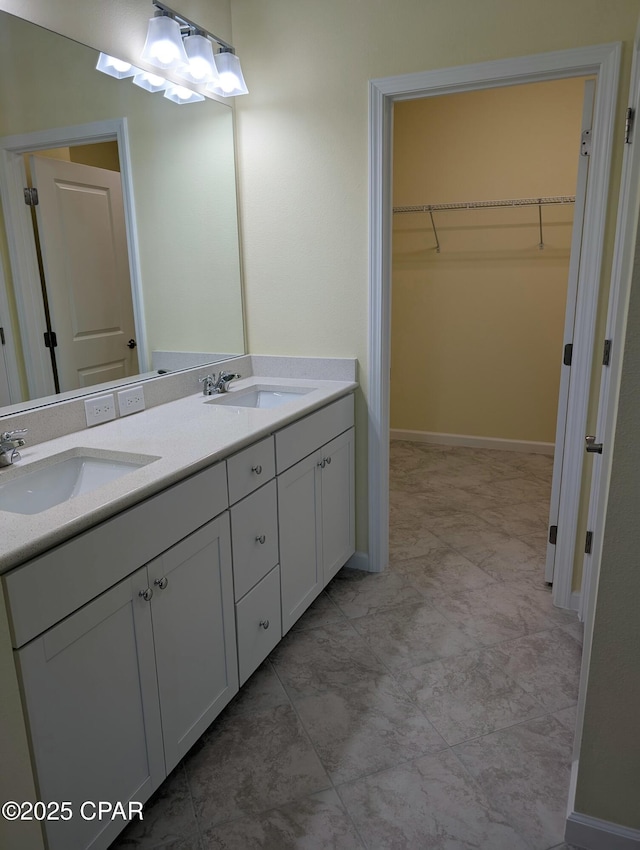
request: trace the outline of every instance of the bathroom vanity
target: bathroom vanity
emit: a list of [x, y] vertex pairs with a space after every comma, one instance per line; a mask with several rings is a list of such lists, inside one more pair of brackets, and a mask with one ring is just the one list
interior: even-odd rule
[[[40, 465], [70, 450], [139, 458], [144, 445], [145, 462], [117, 480], [37, 514], [25, 516], [0, 511], [0, 531], [11, 530], [9, 551], [2, 554], [2, 581], [39, 798], [45, 801], [71, 801], [75, 816], [70, 820], [51, 820], [44, 826], [49, 850], [99, 849], [108, 847], [126, 823], [83, 819], [77, 814], [82, 801], [146, 801], [326, 585], [354, 552], [354, 381], [278, 381], [278, 392], [295, 385], [297, 394], [273, 410], [237, 407], [241, 392], [256, 391], [256, 378], [252, 387], [242, 380], [224, 397], [208, 399], [197, 393], [124, 419], [37, 445], [31, 453]], [[260, 378], [261, 390], [269, 395], [275, 380]]]

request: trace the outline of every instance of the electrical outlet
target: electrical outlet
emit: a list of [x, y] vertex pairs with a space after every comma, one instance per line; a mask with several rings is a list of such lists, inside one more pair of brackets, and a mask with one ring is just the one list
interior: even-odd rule
[[85, 410], [87, 425], [89, 427], [115, 419], [116, 415], [115, 408], [115, 402], [113, 394], [96, 397], [91, 397], [85, 400]]
[[142, 385], [137, 385], [125, 389], [117, 393], [120, 416], [125, 416], [145, 409], [144, 394]]

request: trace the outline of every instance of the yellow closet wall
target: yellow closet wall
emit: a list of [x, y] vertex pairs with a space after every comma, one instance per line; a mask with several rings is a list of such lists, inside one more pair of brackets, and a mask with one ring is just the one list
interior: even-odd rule
[[[538, 207], [434, 212], [441, 249], [438, 254], [429, 214], [394, 214], [392, 317], [391, 429], [554, 443], [573, 214], [573, 205], [542, 207], [544, 250], [540, 250]], [[575, 195], [584, 85], [581, 78], [399, 102], [394, 109], [394, 206], [567, 195]]]

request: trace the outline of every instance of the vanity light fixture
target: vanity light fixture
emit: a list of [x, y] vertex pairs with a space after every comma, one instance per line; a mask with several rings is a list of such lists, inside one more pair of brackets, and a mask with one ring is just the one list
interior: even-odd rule
[[136, 85], [150, 92], [164, 91], [169, 84], [163, 77], [144, 71], [139, 71], [133, 78], [132, 82]]
[[219, 76], [214, 57], [211, 41], [202, 34], [193, 34], [184, 38], [184, 45], [189, 61], [188, 68], [182, 70], [179, 74], [195, 84], [215, 83], [219, 80]]
[[96, 68], [98, 70], [117, 79], [122, 79], [130, 77], [140, 73], [140, 69], [122, 60], [104, 53], [100, 53]]
[[205, 96], [183, 86], [171, 83], [167, 83], [167, 85], [164, 97], [178, 104], [182, 104], [193, 103], [205, 100]]
[[[156, 10], [156, 17], [150, 19], [146, 42], [141, 58], [158, 68], [174, 70], [176, 74], [193, 84], [206, 84], [206, 90], [224, 97], [234, 96], [249, 93], [244, 79], [239, 60], [232, 45], [176, 12], [159, 0], [151, 0]], [[157, 33], [169, 31], [167, 23], [157, 24], [163, 22], [170, 21], [173, 25], [172, 32], [180, 31], [181, 37], [181, 45], [184, 56], [177, 60], [175, 65], [161, 64], [153, 55], [158, 49], [152, 47]], [[214, 54], [214, 47], [220, 50]]]
[[161, 11], [159, 16], [153, 17], [149, 20], [146, 40], [141, 55], [141, 59], [158, 68], [165, 70], [178, 70], [188, 65], [189, 60], [183, 44], [181, 27], [178, 21]]
[[226, 97], [247, 94], [248, 90], [243, 75], [238, 57], [232, 52], [224, 48], [216, 55], [215, 60], [218, 73], [218, 81], [211, 82], [207, 85], [207, 89], [215, 93]]

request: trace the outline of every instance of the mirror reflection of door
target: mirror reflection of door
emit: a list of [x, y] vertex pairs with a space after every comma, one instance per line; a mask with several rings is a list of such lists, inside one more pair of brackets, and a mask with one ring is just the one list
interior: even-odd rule
[[2, 406], [9, 405], [11, 398], [9, 390], [9, 385], [8, 372], [6, 365], [4, 354], [4, 344], [5, 346], [4, 329], [2, 326], [2, 319], [0, 316], [0, 407]]
[[[135, 375], [139, 372], [135, 340], [134, 320], [120, 171], [40, 155], [29, 157], [31, 184], [37, 190], [34, 223], [38, 248], [45, 310], [48, 326], [47, 344], [50, 349], [56, 391], [63, 392]], [[97, 151], [106, 145], [83, 146], [85, 151], [95, 149], [89, 160], [95, 160]], [[78, 149], [69, 149], [77, 159], [83, 152]], [[114, 161], [117, 167], [117, 145], [110, 143], [116, 152]]]

